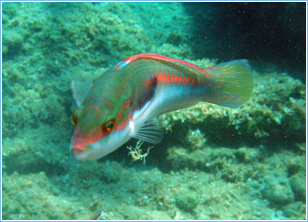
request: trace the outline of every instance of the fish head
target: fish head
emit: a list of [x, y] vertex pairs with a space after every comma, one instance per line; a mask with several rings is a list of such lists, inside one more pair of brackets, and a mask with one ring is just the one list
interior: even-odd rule
[[75, 127], [70, 147], [71, 152], [74, 158], [78, 160], [91, 160], [98, 159], [114, 151], [130, 139], [128, 126], [129, 120], [129, 107], [130, 101], [126, 101], [122, 106], [118, 108], [116, 112], [112, 112], [116, 109], [111, 110], [109, 104], [95, 101], [97, 102], [89, 102], [84, 104], [79, 107], [72, 113], [71, 118], [72, 122]]

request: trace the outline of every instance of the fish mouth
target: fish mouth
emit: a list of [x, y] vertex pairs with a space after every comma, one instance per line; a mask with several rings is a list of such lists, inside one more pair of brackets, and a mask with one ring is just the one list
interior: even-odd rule
[[93, 151], [94, 147], [90, 146], [85, 147], [85, 149], [81, 149], [78, 147], [72, 147], [71, 145], [71, 155], [77, 160], [81, 161], [86, 160], [90, 160], [97, 159], [94, 154], [96, 153], [94, 152], [93, 154]]
[[84, 160], [88, 160], [88, 156], [91, 150], [92, 151], [93, 149], [94, 148], [88, 145], [87, 141], [80, 139], [75, 139], [75, 141], [72, 137], [70, 148], [71, 155], [77, 160], [81, 161]]
[[81, 150], [77, 148], [71, 148], [71, 154], [76, 160], [81, 161], [90, 160], [94, 160], [98, 158], [90, 151], [85, 150]]
[[80, 149], [71, 147], [71, 154], [75, 159], [80, 161], [85, 160], [86, 154], [85, 156], [85, 151]]
[[78, 147], [79, 146], [75, 147], [71, 145], [70, 148], [71, 155], [75, 158], [73, 159], [79, 160], [77, 161], [92, 160], [97, 159], [96, 152], [93, 150], [96, 148], [90, 145], [88, 145], [83, 149], [82, 149]]
[[71, 141], [70, 148], [71, 155], [77, 160], [82, 161], [82, 160], [86, 160], [88, 153], [89, 152], [86, 152], [91, 150], [87, 144], [83, 141], [81, 140], [77, 141], [72, 139]]
[[77, 148], [71, 148], [71, 155], [75, 158], [79, 156], [79, 155], [84, 151]]

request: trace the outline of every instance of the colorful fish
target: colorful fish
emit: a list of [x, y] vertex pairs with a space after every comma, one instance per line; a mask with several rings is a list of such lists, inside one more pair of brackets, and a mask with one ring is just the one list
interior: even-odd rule
[[163, 137], [163, 131], [152, 118], [168, 112], [191, 106], [201, 101], [217, 104], [223, 106], [234, 108], [239, 106], [249, 99], [253, 86], [253, 74], [247, 60], [238, 60], [225, 63], [203, 69], [191, 63], [155, 54], [141, 54], [127, 58], [112, 69], [105, 72], [92, 83], [88, 82], [86, 87], [80, 87], [83, 83], [77, 79], [73, 83], [73, 94], [77, 104], [77, 108], [72, 114], [71, 119], [75, 127], [70, 147], [72, 155], [79, 160], [91, 160], [100, 158], [114, 151], [133, 137], [143, 141], [155, 144], [159, 143]]

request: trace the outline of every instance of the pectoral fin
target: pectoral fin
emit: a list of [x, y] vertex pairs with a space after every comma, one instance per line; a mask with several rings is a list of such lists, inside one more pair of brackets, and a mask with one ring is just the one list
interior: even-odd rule
[[163, 128], [158, 124], [157, 120], [153, 119], [146, 121], [137, 132], [133, 132], [131, 136], [135, 138], [149, 143], [156, 144], [160, 143], [162, 140], [164, 135], [163, 130]]

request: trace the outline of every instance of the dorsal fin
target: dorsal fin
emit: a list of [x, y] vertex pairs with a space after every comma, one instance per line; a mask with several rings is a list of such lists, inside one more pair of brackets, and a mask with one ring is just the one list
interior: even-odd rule
[[72, 86], [73, 96], [75, 100], [77, 107], [80, 107], [87, 95], [89, 91], [92, 86], [92, 80], [88, 77], [79, 72], [74, 76], [73, 82], [72, 80]]
[[134, 61], [141, 59], [150, 59], [162, 62], [163, 63], [174, 68], [181, 70], [185, 69], [186, 72], [189, 69], [190, 72], [199, 72], [203, 74], [207, 77], [210, 78], [210, 77], [206, 71], [200, 67], [191, 63], [177, 59], [171, 58], [157, 54], [139, 54], [127, 58], [118, 64], [114, 69], [114, 71], [117, 71], [122, 69], [129, 64], [130, 64]]

